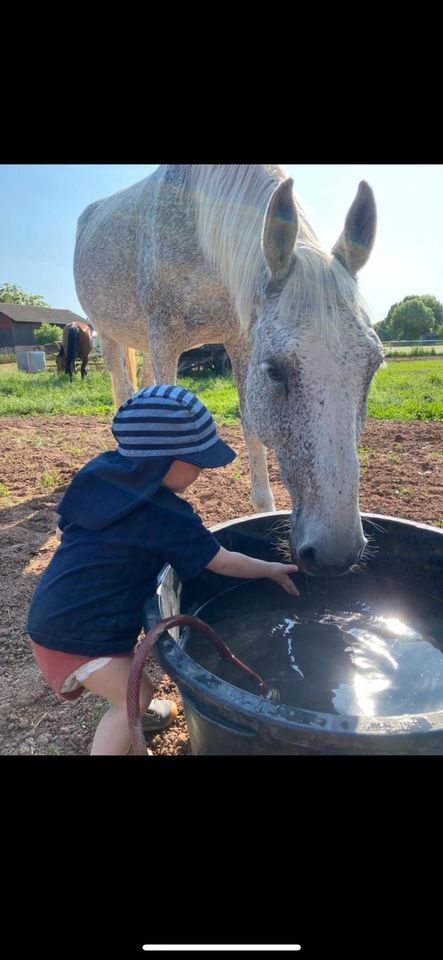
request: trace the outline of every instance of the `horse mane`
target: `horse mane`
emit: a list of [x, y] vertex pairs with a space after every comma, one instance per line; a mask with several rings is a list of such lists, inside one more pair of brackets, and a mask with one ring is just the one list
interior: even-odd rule
[[[204, 253], [233, 297], [243, 332], [249, 329], [257, 296], [265, 289], [270, 277], [261, 242], [265, 213], [271, 196], [279, 183], [289, 176], [283, 165], [191, 165], [180, 165], [180, 178], [184, 199], [192, 209], [199, 241]], [[299, 221], [299, 232], [295, 249], [295, 264], [285, 285], [281, 299], [280, 320], [284, 322], [285, 316], [311, 316], [318, 334], [323, 335], [333, 327], [338, 332], [343, 309], [349, 309], [367, 326], [367, 309], [356, 282], [337, 259], [322, 248], [309, 222], [298, 197], [294, 194]]]
[[369, 311], [356, 281], [336, 257], [321, 248], [319, 244], [312, 245], [308, 242], [298, 239], [295, 250], [296, 254], [294, 267], [283, 289], [280, 304], [279, 319], [282, 324], [289, 323], [294, 324], [294, 318], [308, 320], [317, 337], [324, 339], [332, 332], [339, 337], [344, 313], [351, 313], [357, 322], [366, 328], [370, 328]]

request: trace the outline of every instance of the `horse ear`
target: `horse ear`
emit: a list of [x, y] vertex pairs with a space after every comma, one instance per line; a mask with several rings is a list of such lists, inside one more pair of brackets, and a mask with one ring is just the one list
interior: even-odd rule
[[285, 279], [290, 267], [298, 232], [298, 218], [293, 196], [293, 181], [291, 177], [279, 184], [271, 197], [265, 215], [262, 242], [263, 251], [274, 280], [281, 281]]
[[344, 229], [332, 250], [332, 254], [342, 263], [351, 275], [355, 276], [368, 260], [374, 243], [376, 228], [376, 206], [373, 192], [371, 188], [365, 181], [360, 181], [357, 194], [347, 215]]

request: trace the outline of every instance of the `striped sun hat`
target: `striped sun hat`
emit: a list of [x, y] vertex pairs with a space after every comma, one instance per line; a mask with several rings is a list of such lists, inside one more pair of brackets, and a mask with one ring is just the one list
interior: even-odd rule
[[232, 461], [237, 453], [218, 436], [213, 418], [203, 403], [191, 392], [174, 385], [161, 384], [141, 389], [129, 398], [117, 411], [112, 421], [112, 432], [118, 444], [118, 451], [122, 456], [132, 458], [148, 458], [171, 457], [189, 462], [203, 468], [223, 466]]

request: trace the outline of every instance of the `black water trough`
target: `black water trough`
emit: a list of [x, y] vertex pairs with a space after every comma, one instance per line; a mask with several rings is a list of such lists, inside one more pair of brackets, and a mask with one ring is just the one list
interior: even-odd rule
[[[247, 589], [256, 589], [257, 611], [264, 602], [266, 584], [276, 590], [273, 602], [306, 615], [298, 626], [300, 641], [294, 644], [295, 689], [300, 689], [301, 703], [271, 703], [250, 688], [244, 689], [244, 676], [230, 682], [217, 675], [218, 666], [206, 667], [205, 657], [189, 630], [164, 634], [157, 643], [157, 655], [164, 670], [176, 682], [182, 698], [192, 750], [195, 755], [296, 754], [443, 754], [443, 529], [380, 515], [362, 514], [363, 527], [378, 550], [363, 571], [328, 580], [296, 574], [301, 599], [290, 597], [269, 581], [247, 581]], [[163, 568], [156, 597], [145, 605], [145, 628], [149, 628], [160, 619], [179, 613], [195, 614], [220, 629], [210, 618], [233, 614], [246, 581], [223, 577], [207, 572], [182, 584], [171, 567]], [[275, 548], [288, 512], [278, 512], [243, 518], [212, 528], [223, 547], [268, 560], [281, 559]], [[387, 668], [374, 672], [366, 657], [367, 631], [361, 629], [355, 655], [357, 675], [350, 672], [352, 643], [356, 642], [352, 625], [376, 604], [387, 613], [383, 628], [403, 631], [403, 636], [393, 641], [394, 649], [385, 649], [383, 638], [370, 641]], [[332, 645], [322, 633], [318, 646], [309, 643], [309, 609], [328, 611], [321, 629], [331, 631]], [[227, 628], [221, 639], [266, 679], [266, 662], [261, 661], [261, 671], [236, 648], [237, 637]], [[417, 680], [408, 675], [402, 702], [398, 649]], [[329, 674], [322, 681], [322, 696], [315, 694], [315, 674], [327, 661]], [[295, 661], [302, 647], [311, 675], [311, 687]], [[339, 650], [341, 663], [346, 665], [345, 684], [334, 668], [334, 649]], [[335, 609], [347, 612], [346, 632], [337, 627]], [[393, 690], [378, 691], [392, 684], [383, 680], [384, 675], [391, 677]], [[214, 664], [214, 650], [209, 651], [207, 662]], [[398, 696], [404, 708], [398, 711]], [[411, 629], [397, 619], [403, 617]]]

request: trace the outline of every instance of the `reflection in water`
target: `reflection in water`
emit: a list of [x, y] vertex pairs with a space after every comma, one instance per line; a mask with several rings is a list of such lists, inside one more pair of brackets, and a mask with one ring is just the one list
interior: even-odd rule
[[[319, 598], [319, 590], [297, 600], [287, 597], [274, 585], [263, 581], [246, 583], [217, 597], [201, 608], [198, 615], [212, 625], [234, 652], [273, 686], [279, 689], [281, 702], [311, 710], [357, 716], [391, 716], [432, 711], [443, 708], [443, 646], [442, 603], [428, 600], [421, 594], [389, 597], [382, 581], [366, 577], [358, 580], [358, 600], [352, 599], [357, 591], [352, 577]], [[231, 683], [256, 694], [256, 687], [233, 666], [223, 661], [201, 636], [192, 634], [186, 644], [187, 652], [210, 671]]]

